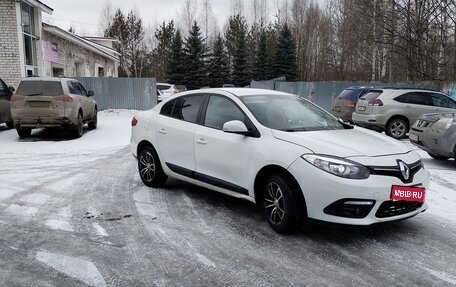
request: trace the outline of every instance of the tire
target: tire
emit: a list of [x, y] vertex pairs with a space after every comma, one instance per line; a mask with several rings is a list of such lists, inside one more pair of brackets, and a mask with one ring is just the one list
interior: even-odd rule
[[409, 129], [408, 124], [404, 119], [398, 118], [394, 118], [388, 122], [387, 126], [385, 131], [387, 135], [394, 138], [398, 140], [405, 138], [407, 133]]
[[6, 126], [10, 129], [13, 129], [14, 127], [14, 122], [12, 121], [8, 122], [6, 122]]
[[146, 186], [153, 187], [162, 187], [166, 183], [167, 177], [163, 170], [158, 156], [156, 152], [152, 147], [147, 146], [138, 152], [138, 170], [140, 177], [142, 181]]
[[30, 128], [25, 128], [17, 127], [16, 130], [18, 134], [21, 139], [26, 139], [24, 138], [30, 137], [32, 129]]
[[277, 174], [273, 174], [268, 177], [263, 187], [262, 200], [262, 206], [269, 224], [277, 232], [282, 234], [293, 232], [301, 222], [297, 204], [297, 199], [294, 193], [293, 187], [281, 176]]
[[448, 160], [449, 158], [450, 157], [441, 156], [433, 154], [428, 152], [428, 155], [437, 160], [443, 160], [441, 161], [445, 160]]
[[93, 130], [97, 128], [97, 113], [98, 113], [97, 109], [95, 109], [94, 114], [92, 118], [92, 121], [88, 123], [88, 128], [91, 130]]
[[80, 138], [82, 136], [83, 132], [83, 117], [81, 113], [78, 114], [77, 123], [73, 130], [73, 137], [76, 138]]

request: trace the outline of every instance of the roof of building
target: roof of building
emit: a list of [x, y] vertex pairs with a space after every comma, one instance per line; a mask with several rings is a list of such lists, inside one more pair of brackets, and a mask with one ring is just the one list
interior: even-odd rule
[[48, 14], [52, 15], [53, 11], [53, 9], [49, 6], [38, 0], [28, 0], [27, 2], [31, 4], [33, 6], [37, 7], [42, 11]]
[[96, 43], [80, 36], [76, 34], [69, 32], [58, 27], [43, 22], [43, 30], [71, 42], [81, 46], [87, 49], [104, 57], [106, 57], [114, 61], [119, 61], [120, 54], [115, 50]]

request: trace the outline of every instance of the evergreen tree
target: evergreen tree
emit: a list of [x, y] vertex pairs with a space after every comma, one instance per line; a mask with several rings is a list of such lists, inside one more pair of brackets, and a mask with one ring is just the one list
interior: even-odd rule
[[190, 32], [188, 38], [187, 36], [184, 46], [185, 62], [185, 83], [188, 89], [195, 89], [200, 88], [207, 85], [207, 70], [205, 62], [206, 57], [206, 53], [205, 49], [204, 42], [201, 35], [200, 29], [196, 21], [195, 21]]
[[127, 28], [126, 20], [124, 15], [120, 9], [118, 9], [115, 14], [112, 22], [110, 26], [105, 30], [104, 35], [106, 37], [110, 37], [115, 38], [120, 42], [115, 45], [116, 50], [120, 53], [120, 60], [118, 69], [118, 73], [119, 77], [124, 77], [128, 76], [126, 65], [125, 44], [129, 36], [128, 34], [129, 32]]
[[[225, 34], [225, 46], [227, 51], [229, 68], [231, 73], [233, 72], [234, 60], [238, 47], [240, 34], [247, 32], [247, 22], [244, 16], [238, 15], [230, 16]], [[245, 39], [245, 34], [244, 37]]]
[[181, 34], [179, 30], [177, 30], [173, 38], [170, 54], [167, 65], [167, 69], [168, 81], [173, 84], [183, 84], [185, 75], [184, 58], [185, 56], [183, 50], [183, 43]]
[[253, 80], [267, 80], [272, 78], [270, 71], [271, 67], [268, 56], [267, 35], [265, 30], [260, 32], [259, 40], [255, 62], [253, 69]]
[[245, 30], [239, 32], [239, 34], [236, 53], [235, 53], [233, 61], [233, 76], [232, 74], [233, 83], [237, 86], [244, 86], [250, 84], [249, 69], [247, 59], [246, 35]]
[[167, 22], [169, 23], [163, 22], [155, 31], [154, 35], [158, 42], [157, 46], [153, 51], [153, 53], [155, 76], [160, 80], [170, 79], [170, 75], [166, 73], [169, 71], [167, 66], [170, 61], [172, 50], [173, 43], [176, 32], [174, 21]]
[[277, 41], [277, 45], [273, 70], [274, 70], [274, 77], [286, 76], [287, 80], [292, 81], [296, 79], [297, 71], [296, 46], [291, 30], [286, 23], [285, 23], [279, 33]]
[[213, 52], [209, 66], [209, 82], [211, 87], [220, 87], [224, 84], [230, 82], [229, 77], [229, 72], [227, 56], [222, 37], [219, 34], [214, 43]]

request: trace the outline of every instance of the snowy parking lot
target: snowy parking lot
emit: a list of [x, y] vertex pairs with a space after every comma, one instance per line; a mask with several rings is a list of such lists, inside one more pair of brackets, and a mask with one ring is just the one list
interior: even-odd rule
[[92, 131], [85, 130], [80, 139], [63, 138], [45, 130], [34, 130], [31, 137], [20, 141], [15, 130], [8, 130], [5, 125], [0, 125], [0, 266], [0, 286], [302, 286], [456, 286], [456, 165], [454, 160], [436, 161], [419, 149], [424, 164], [431, 174], [431, 185], [427, 193], [428, 211], [404, 221], [364, 228], [313, 224], [292, 235], [279, 235], [271, 229], [258, 208], [253, 204], [170, 179], [165, 188], [155, 189], [144, 186], [137, 173], [135, 160], [129, 150], [130, 120], [136, 111], [129, 110], [108, 110], [99, 113], [98, 128]]

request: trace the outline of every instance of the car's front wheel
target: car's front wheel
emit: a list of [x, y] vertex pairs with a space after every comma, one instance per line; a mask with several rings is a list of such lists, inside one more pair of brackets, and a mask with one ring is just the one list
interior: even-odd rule
[[163, 170], [158, 156], [156, 152], [152, 147], [147, 146], [139, 151], [138, 156], [138, 169], [140, 177], [143, 182], [146, 186], [153, 187], [160, 187], [164, 185], [167, 179], [167, 177]]
[[386, 133], [387, 135], [399, 140], [405, 138], [406, 135], [408, 131], [408, 124], [404, 119], [398, 118], [396, 118], [389, 121], [386, 129]]
[[32, 129], [30, 128], [25, 128], [18, 126], [16, 129], [17, 132], [20, 138], [23, 139], [29, 137], [30, 137]]
[[268, 222], [273, 229], [279, 233], [287, 233], [293, 231], [297, 227], [300, 222], [296, 197], [294, 193], [293, 188], [282, 176], [275, 174], [268, 177], [263, 187], [263, 191], [262, 206], [268, 221]]

